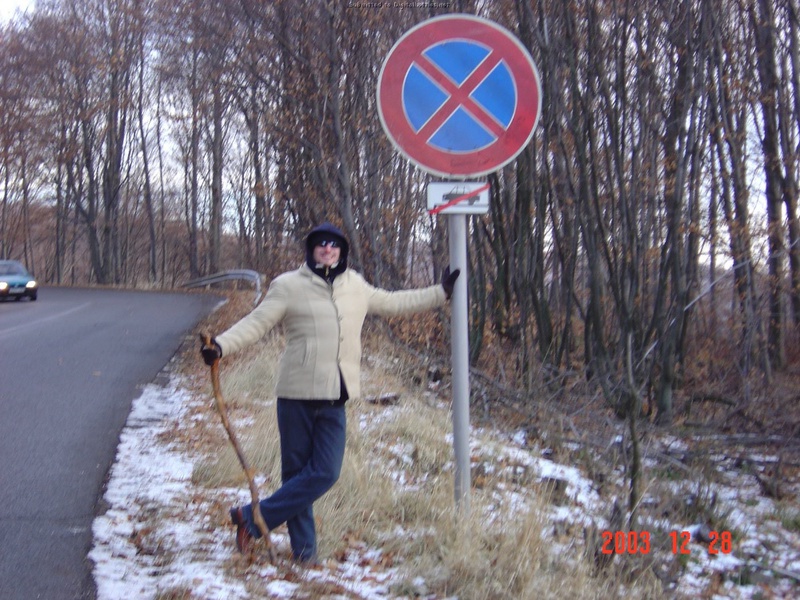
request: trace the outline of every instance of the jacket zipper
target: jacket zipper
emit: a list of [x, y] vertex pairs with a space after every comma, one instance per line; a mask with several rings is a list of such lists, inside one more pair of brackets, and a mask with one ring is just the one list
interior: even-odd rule
[[[337, 369], [339, 373], [339, 377], [343, 380], [343, 375], [341, 369], [341, 348], [343, 340], [342, 337], [342, 322], [340, 313], [333, 297], [333, 282], [329, 282], [330, 287], [331, 301], [333, 305], [336, 316], [338, 334], [337, 345]], [[326, 267], [326, 277], [329, 271], [329, 267]], [[342, 386], [344, 381], [340, 381], [340, 389]]]

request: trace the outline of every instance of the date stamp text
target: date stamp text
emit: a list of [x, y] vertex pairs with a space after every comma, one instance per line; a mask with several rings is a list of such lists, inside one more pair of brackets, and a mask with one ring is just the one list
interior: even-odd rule
[[[601, 552], [606, 555], [619, 554], [649, 554], [652, 548], [650, 531], [615, 531], [605, 530], [601, 532], [602, 540]], [[710, 531], [707, 549], [708, 555], [728, 554], [732, 553], [733, 539], [730, 531]], [[688, 531], [672, 531], [668, 533], [672, 555], [686, 555], [691, 554], [690, 545], [692, 534]]]

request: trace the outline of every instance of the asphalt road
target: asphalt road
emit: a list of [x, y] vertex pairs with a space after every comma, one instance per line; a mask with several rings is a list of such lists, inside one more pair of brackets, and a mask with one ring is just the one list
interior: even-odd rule
[[141, 386], [152, 381], [178, 349], [189, 331], [220, 299], [207, 295], [54, 288], [43, 288], [37, 301], [0, 302], [0, 598], [6, 600], [59, 599], [94, 599], [96, 592], [87, 555], [92, 543], [91, 525], [102, 494], [103, 482], [114, 459], [120, 433]]

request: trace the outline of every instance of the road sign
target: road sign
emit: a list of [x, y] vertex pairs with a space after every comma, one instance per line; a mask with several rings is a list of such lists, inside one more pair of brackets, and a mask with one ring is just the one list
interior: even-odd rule
[[445, 177], [475, 177], [495, 171], [514, 159], [530, 141], [541, 110], [540, 80], [537, 69], [528, 52], [515, 36], [496, 23], [467, 14], [453, 14], [438, 17], [422, 22], [404, 34], [389, 52], [382, 67], [378, 82], [378, 109], [383, 128], [397, 149], [421, 169]]
[[458, 181], [456, 182], [441, 182], [429, 183], [427, 187], [427, 206], [430, 214], [486, 214], [489, 209], [489, 184], [484, 182], [476, 182]]

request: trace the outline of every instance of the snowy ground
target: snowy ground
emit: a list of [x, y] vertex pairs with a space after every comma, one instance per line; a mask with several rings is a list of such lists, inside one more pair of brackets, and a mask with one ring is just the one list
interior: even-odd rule
[[[229, 576], [231, 562], [239, 560], [233, 541], [233, 528], [225, 520], [228, 506], [248, 499], [247, 490], [224, 490], [225, 499], [211, 498], [191, 484], [192, 469], [202, 452], [175, 432], [196, 425], [196, 420], [216, 416], [210, 411], [196, 410], [202, 401], [192, 396], [177, 377], [164, 387], [150, 384], [136, 400], [123, 433], [104, 499], [108, 509], [93, 522], [94, 546], [90, 553], [100, 600], [180, 598], [228, 599], [293, 597], [302, 581], [319, 580], [336, 592], [325, 597], [391, 598], [390, 586], [396, 567], [381, 562], [379, 550], [355, 543], [342, 562], [330, 560], [318, 568], [305, 570], [298, 577], [268, 565], [248, 571], [249, 581]], [[743, 534], [730, 553], [710, 554], [707, 546], [692, 540], [669, 597], [748, 598], [800, 598], [798, 583], [788, 575], [800, 573], [800, 538], [796, 503], [791, 517], [795, 525], [784, 529], [779, 519], [786, 511], [761, 495], [753, 481], [739, 477], [713, 489], [730, 522]], [[604, 526], [609, 504], [598, 495], [595, 484], [574, 467], [552, 462], [542, 448], [530, 447], [523, 432], [513, 435], [481, 431], [480, 440], [493, 440], [473, 447], [473, 466], [479, 474], [496, 469], [513, 469], [535, 478], [550, 477], [567, 481], [567, 504], [553, 507], [551, 521]], [[525, 506], [526, 498], [518, 490], [498, 490], [503, 507]], [[661, 523], [662, 530], [688, 531], [697, 536], [699, 528], [690, 523]], [[288, 545], [285, 535], [272, 536], [279, 549]], [[398, 447], [394, 463], [409, 460]], [[152, 531], [153, 515], [158, 514], [159, 531]], [[380, 418], [391, 418], [392, 408], [385, 409]], [[663, 548], [667, 540], [652, 540]], [[361, 428], [372, 426], [362, 417]], [[778, 573], [765, 570], [765, 566], [777, 568]]]

